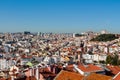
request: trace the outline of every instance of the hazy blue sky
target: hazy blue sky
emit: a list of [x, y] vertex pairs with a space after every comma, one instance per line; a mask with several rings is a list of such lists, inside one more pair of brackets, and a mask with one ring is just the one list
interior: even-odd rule
[[96, 32], [105, 29], [111, 32], [120, 33], [120, 0], [0, 0], [0, 32], [8, 32], [27, 31], [38, 32], [36, 31], [45, 32], [82, 32], [86, 31], [91, 30]]

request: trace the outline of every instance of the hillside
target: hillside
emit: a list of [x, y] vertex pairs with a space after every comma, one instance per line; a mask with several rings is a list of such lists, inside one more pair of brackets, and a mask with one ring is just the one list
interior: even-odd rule
[[103, 34], [99, 35], [96, 37], [90, 40], [93, 41], [101, 41], [106, 42], [107, 41], [111, 41], [118, 38], [118, 37], [115, 36], [115, 34]]

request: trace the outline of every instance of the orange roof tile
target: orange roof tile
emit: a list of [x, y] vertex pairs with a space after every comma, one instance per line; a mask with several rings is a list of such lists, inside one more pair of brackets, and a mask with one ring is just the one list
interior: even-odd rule
[[66, 71], [62, 70], [56, 77], [54, 80], [82, 80], [84, 76], [81, 75], [77, 73], [73, 72]]
[[88, 80], [112, 80], [112, 77], [104, 75], [93, 73], [91, 73], [91, 74], [83, 79]]
[[78, 65], [78, 68], [85, 72], [91, 72], [102, 71], [103, 69], [102, 68], [95, 65], [90, 64], [86, 66], [82, 65]]
[[1, 80], [5, 80], [7, 79], [1, 78], [0, 79]]
[[39, 71], [41, 74], [42, 75], [44, 76], [42, 77], [47, 77], [51, 76], [55, 77], [57, 75], [53, 73], [47, 68], [41, 68], [43, 69], [39, 69]]
[[24, 80], [38, 80], [34, 77], [36, 76], [31, 76], [29, 77], [28, 77]]
[[120, 72], [112, 79], [115, 80], [120, 80]]
[[119, 71], [120, 73], [120, 67], [118, 66], [107, 66], [107, 68], [111, 70], [111, 71], [115, 76]]

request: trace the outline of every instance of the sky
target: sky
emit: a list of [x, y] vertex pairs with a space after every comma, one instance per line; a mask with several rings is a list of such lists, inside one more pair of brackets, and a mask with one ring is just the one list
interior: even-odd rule
[[38, 32], [50, 32], [61, 33], [65, 32], [67, 33], [79, 32], [83, 32], [90, 31], [99, 32], [102, 30], [106, 30], [113, 33], [120, 33], [120, 0], [0, 0], [0, 32], [21, 32], [25, 31]]

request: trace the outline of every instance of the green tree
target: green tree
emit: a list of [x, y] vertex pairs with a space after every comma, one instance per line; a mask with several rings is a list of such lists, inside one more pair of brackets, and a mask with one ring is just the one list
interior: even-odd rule
[[120, 60], [118, 60], [118, 65], [120, 65]]
[[80, 37], [85, 35], [81, 34], [78, 33], [74, 35], [77, 37]]
[[119, 65], [118, 62], [119, 61], [118, 56], [119, 55], [115, 54], [112, 60], [112, 65]]
[[119, 38], [114, 35], [116, 34], [102, 34], [100, 35], [99, 35], [96, 37], [90, 40], [93, 41], [109, 41]]
[[100, 62], [98, 63], [105, 64], [105, 61], [98, 61]]
[[88, 51], [88, 53], [89, 55], [93, 55], [92, 51]]
[[113, 59], [109, 54], [106, 59], [106, 64], [111, 64], [112, 63], [112, 59]]
[[115, 55], [113, 56], [108, 55], [106, 59], [106, 64], [119, 65], [120, 65], [120, 63], [119, 56], [117, 54], [113, 54]]

